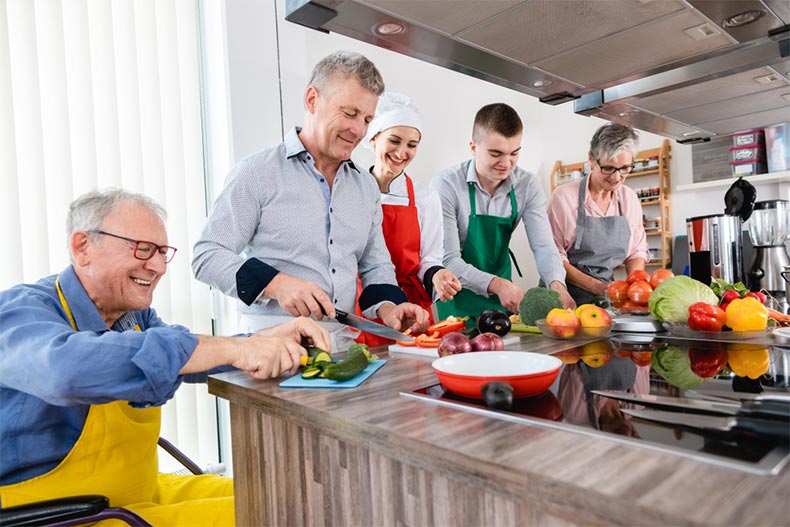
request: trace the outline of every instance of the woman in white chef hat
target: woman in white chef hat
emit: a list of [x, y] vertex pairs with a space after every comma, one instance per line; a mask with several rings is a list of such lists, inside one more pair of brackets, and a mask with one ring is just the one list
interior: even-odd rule
[[375, 153], [375, 163], [370, 172], [377, 181], [380, 189], [383, 214], [383, 234], [395, 268], [398, 282], [411, 302], [420, 305], [430, 313], [433, 300], [451, 300], [461, 289], [460, 281], [449, 271], [442, 266], [443, 252], [442, 209], [438, 194], [429, 188], [416, 185], [404, 171], [416, 155], [421, 138], [421, 119], [414, 102], [410, 97], [394, 92], [386, 92], [380, 96], [375, 115], [368, 128], [367, 135], [362, 143]]

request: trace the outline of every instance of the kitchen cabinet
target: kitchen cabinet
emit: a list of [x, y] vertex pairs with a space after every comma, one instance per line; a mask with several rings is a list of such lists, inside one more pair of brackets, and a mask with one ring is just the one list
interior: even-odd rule
[[[634, 160], [636, 166], [633, 172], [624, 181], [639, 194], [645, 220], [645, 228], [653, 260], [646, 265], [667, 269], [671, 267], [672, 255], [672, 237], [670, 207], [670, 175], [669, 162], [671, 158], [671, 146], [668, 139], [664, 139], [661, 147], [639, 151]], [[581, 162], [566, 164], [559, 160], [554, 165], [550, 175], [551, 192], [559, 185], [573, 181], [590, 172], [589, 162]]]

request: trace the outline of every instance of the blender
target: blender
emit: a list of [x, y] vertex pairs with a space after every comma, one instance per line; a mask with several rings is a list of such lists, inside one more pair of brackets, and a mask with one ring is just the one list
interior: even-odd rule
[[790, 266], [790, 259], [785, 244], [790, 238], [790, 200], [768, 200], [755, 203], [753, 213], [749, 221], [748, 230], [753, 246], [753, 255], [748, 277], [749, 286], [752, 291], [766, 290], [777, 301], [777, 310], [784, 311], [787, 306], [787, 298], [785, 282], [781, 274], [785, 267]]

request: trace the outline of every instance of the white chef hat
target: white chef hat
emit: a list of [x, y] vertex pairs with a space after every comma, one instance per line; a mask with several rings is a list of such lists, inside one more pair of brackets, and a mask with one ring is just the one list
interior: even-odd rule
[[373, 146], [370, 142], [379, 132], [395, 126], [405, 126], [412, 127], [421, 132], [422, 122], [417, 108], [412, 98], [402, 94], [394, 92], [385, 92], [380, 96], [376, 110], [375, 116], [369, 125], [367, 133], [362, 143], [368, 150], [373, 150]]

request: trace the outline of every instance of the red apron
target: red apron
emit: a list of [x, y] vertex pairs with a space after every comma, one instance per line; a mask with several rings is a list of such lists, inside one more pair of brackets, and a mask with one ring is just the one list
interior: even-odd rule
[[[409, 202], [408, 206], [390, 205], [382, 204], [383, 218], [382, 229], [386, 244], [394, 266], [398, 285], [402, 288], [410, 302], [419, 305], [428, 311], [432, 325], [433, 321], [431, 310], [432, 302], [422, 282], [417, 276], [420, 264], [420, 245], [421, 241], [420, 228], [412, 181], [405, 173]], [[371, 346], [392, 344], [394, 341], [366, 333], [357, 340]]]

